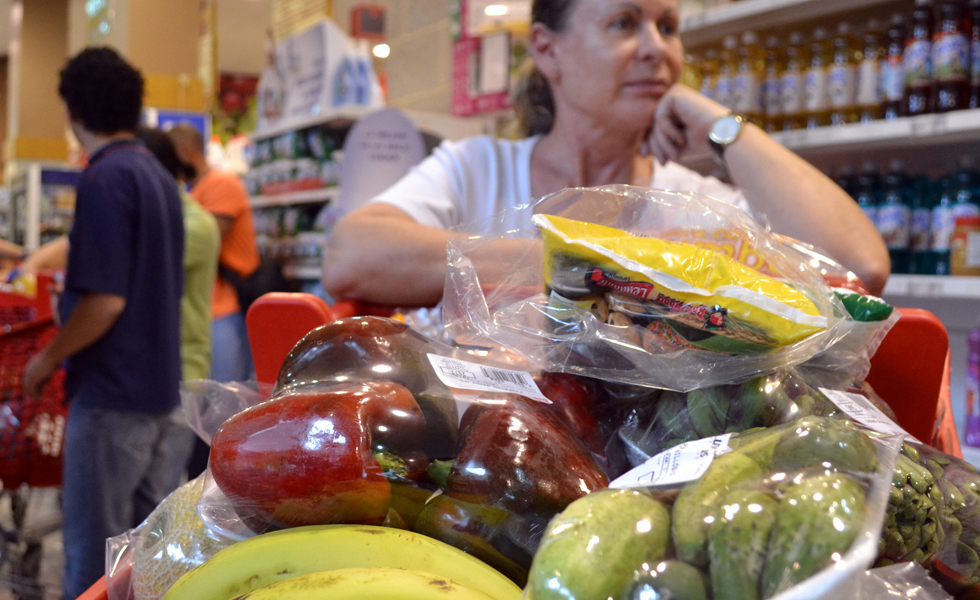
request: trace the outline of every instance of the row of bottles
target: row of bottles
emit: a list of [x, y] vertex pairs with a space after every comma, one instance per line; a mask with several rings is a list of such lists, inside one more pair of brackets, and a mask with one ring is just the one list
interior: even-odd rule
[[933, 180], [924, 175], [909, 176], [902, 160], [893, 160], [883, 175], [879, 171], [878, 165], [870, 161], [865, 163], [859, 172], [851, 165], [842, 166], [836, 178], [837, 183], [854, 198], [877, 228], [888, 246], [893, 273], [951, 275], [951, 244], [957, 220], [966, 217], [980, 217], [980, 174], [969, 157], [962, 157], [958, 170], [951, 174]]
[[859, 34], [847, 21], [839, 24], [834, 34], [818, 26], [807, 39], [797, 31], [785, 37], [769, 36], [763, 45], [755, 32], [745, 32], [740, 41], [734, 36], [725, 37], [722, 49], [710, 48], [689, 60], [688, 83], [699, 86], [701, 92], [771, 131], [810, 128], [980, 107], [980, 0], [942, 0], [937, 11], [930, 0], [918, 0], [911, 15], [895, 14], [886, 28], [874, 19]]

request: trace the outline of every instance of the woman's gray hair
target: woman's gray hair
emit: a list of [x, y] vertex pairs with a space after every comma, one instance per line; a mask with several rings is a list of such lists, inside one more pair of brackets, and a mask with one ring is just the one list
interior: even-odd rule
[[[550, 132], [555, 120], [555, 104], [549, 82], [534, 64], [532, 58], [527, 58], [521, 68], [519, 77], [512, 94], [512, 101], [522, 133], [526, 136], [533, 136]], [[533, 0], [531, 11], [531, 23], [541, 23], [553, 32], [560, 33], [565, 29], [577, 0]]]

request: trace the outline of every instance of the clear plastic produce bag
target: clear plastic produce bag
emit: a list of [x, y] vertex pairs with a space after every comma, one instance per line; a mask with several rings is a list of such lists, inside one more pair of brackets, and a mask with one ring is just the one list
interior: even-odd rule
[[533, 376], [498, 365], [427, 338], [397, 321], [372, 316], [339, 320], [314, 330], [298, 343], [283, 364], [272, 398], [231, 415], [213, 435], [210, 462], [199, 507], [201, 518], [214, 530], [237, 540], [271, 530], [306, 525], [339, 523], [380, 525], [410, 529], [464, 549], [521, 584], [545, 525], [552, 516], [579, 497], [608, 485], [606, 442], [591, 405], [598, 399], [589, 383], [560, 374]]
[[854, 598], [862, 572], [874, 563], [891, 486], [893, 465], [902, 438], [869, 435], [852, 424], [823, 417], [808, 417], [790, 424], [702, 440], [682, 445], [611, 482], [611, 488], [577, 500], [551, 521], [533, 562], [525, 595], [530, 600], [615, 598], [632, 599], [670, 597], [741, 600], [759, 598]]
[[449, 266], [443, 308], [444, 319], [455, 343], [507, 347], [529, 359], [537, 368], [680, 391], [746, 379], [756, 374], [803, 362], [830, 348], [842, 335], [846, 311], [821, 274], [740, 209], [701, 195], [622, 186], [566, 190], [531, 205], [507, 211], [478, 226], [484, 235], [451, 237], [449, 248]]
[[159, 600], [181, 576], [204, 563], [232, 541], [222, 537], [205, 527], [197, 513], [197, 505], [201, 495], [204, 477], [200, 476], [179, 488], [164, 500], [139, 527], [107, 540], [106, 551], [106, 575], [109, 600]]

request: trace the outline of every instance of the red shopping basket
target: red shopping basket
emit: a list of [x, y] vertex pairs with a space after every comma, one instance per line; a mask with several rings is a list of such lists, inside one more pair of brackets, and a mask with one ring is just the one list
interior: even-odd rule
[[49, 295], [50, 278], [38, 276], [38, 298], [27, 298], [14, 294], [0, 293], [0, 484], [5, 491], [15, 489], [24, 484], [34, 487], [58, 486], [61, 482], [62, 456], [67, 408], [64, 402], [64, 370], [60, 368], [45, 387], [41, 399], [29, 399], [23, 392], [22, 375], [28, 361], [49, 343], [58, 331], [51, 315]]

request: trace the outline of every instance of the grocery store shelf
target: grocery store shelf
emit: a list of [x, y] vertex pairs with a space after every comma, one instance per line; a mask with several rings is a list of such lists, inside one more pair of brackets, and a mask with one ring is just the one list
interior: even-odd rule
[[262, 195], [250, 197], [250, 205], [254, 208], [261, 208], [273, 206], [283, 206], [303, 204], [327, 202], [335, 199], [338, 193], [338, 187], [331, 187], [308, 190], [304, 190], [272, 195]]
[[976, 299], [980, 300], [980, 277], [931, 276], [927, 275], [891, 275], [882, 295], [887, 297], [912, 298]]
[[283, 267], [283, 274], [287, 279], [310, 280], [318, 280], [321, 275], [321, 271], [320, 267], [312, 266], [288, 266]]
[[[818, 167], [837, 168], [841, 163], [868, 160], [886, 161], [890, 159], [902, 157], [919, 165], [931, 161], [938, 166], [955, 163], [959, 156], [970, 151], [970, 146], [980, 140], [980, 108], [940, 114], [932, 114], [855, 124], [774, 133], [771, 137]], [[682, 164], [696, 170], [709, 171], [716, 165], [710, 154], [684, 156]], [[929, 153], [923, 153], [922, 148], [929, 148]]]
[[298, 120], [292, 120], [287, 123], [255, 132], [248, 137], [254, 142], [267, 139], [291, 132], [334, 122], [348, 122], [355, 121], [379, 109], [355, 105], [337, 108], [328, 112]]
[[797, 23], [867, 7], [889, 3], [892, 0], [745, 0], [682, 15], [681, 24], [682, 39], [686, 46], [694, 46], [718, 40], [727, 35], [738, 34], [750, 29], [767, 29], [791, 23]]
[[776, 133], [772, 136], [788, 148], [802, 155], [838, 152], [843, 147], [850, 151], [881, 149], [894, 146], [896, 142], [901, 142], [903, 147], [936, 145], [980, 139], [980, 108], [940, 114], [933, 114], [878, 121], [866, 124], [856, 124]]

